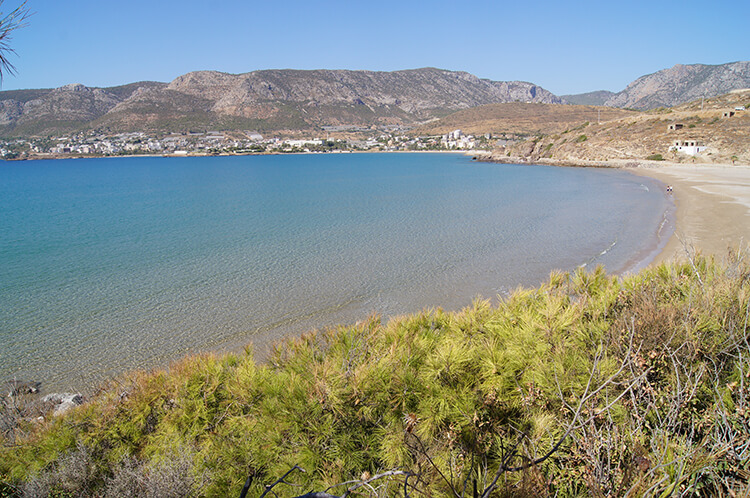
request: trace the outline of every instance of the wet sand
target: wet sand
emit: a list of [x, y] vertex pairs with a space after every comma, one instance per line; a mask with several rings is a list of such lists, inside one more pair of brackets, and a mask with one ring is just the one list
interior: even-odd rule
[[672, 260], [683, 260], [696, 251], [721, 258], [725, 257], [729, 250], [748, 249], [750, 245], [750, 166], [712, 165], [690, 165], [668, 163], [648, 166], [641, 165], [631, 171], [654, 178], [672, 186], [676, 209], [675, 231], [662, 252], [655, 258], [654, 263]]

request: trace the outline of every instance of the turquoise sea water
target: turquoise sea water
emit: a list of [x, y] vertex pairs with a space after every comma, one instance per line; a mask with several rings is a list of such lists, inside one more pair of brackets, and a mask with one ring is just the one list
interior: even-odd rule
[[446, 154], [332, 154], [198, 158], [127, 158], [0, 163], [0, 377], [42, 381], [46, 390], [86, 388], [98, 380], [133, 369], [157, 367], [192, 351], [237, 349], [252, 341], [263, 345], [284, 334], [359, 320], [373, 312], [387, 317], [431, 307], [459, 309], [478, 296], [493, 298], [522, 285], [537, 285], [553, 269], [571, 270], [581, 265], [603, 264], [611, 271], [623, 271], [646, 259], [659, 243], [657, 236], [671, 205], [658, 183], [623, 171], [478, 163], [465, 156]]

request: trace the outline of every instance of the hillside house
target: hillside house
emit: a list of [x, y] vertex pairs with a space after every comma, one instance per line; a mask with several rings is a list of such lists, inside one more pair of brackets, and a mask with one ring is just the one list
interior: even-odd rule
[[735, 111], [725, 111], [722, 117], [725, 118], [729, 118], [735, 115]]
[[674, 131], [682, 129], [684, 126], [684, 124], [680, 123], [673, 123], [668, 126], [668, 131]]
[[678, 140], [670, 147], [669, 151], [675, 151], [689, 155], [694, 156], [702, 152], [708, 148], [699, 142], [695, 140]]

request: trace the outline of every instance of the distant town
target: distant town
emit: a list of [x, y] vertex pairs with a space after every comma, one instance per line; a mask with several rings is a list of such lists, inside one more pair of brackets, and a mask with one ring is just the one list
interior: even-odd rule
[[256, 132], [221, 132], [217, 131], [172, 133], [155, 136], [142, 132], [137, 132], [108, 135], [96, 133], [81, 133], [69, 136], [7, 140], [0, 143], [0, 154], [3, 159], [30, 159], [97, 156], [162, 155], [169, 156], [269, 154], [274, 153], [314, 153], [368, 151], [437, 151], [490, 149], [498, 139], [489, 134], [478, 137], [467, 135], [458, 129], [444, 135], [413, 137], [404, 134], [387, 132], [365, 139], [325, 138], [293, 139], [267, 138]]

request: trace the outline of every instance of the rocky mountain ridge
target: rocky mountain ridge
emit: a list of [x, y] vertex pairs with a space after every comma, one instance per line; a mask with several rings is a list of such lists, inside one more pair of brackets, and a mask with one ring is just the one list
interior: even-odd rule
[[528, 82], [498, 82], [479, 78], [468, 73], [429, 68], [386, 72], [337, 70], [267, 70], [235, 75], [211, 71], [199, 71], [182, 75], [168, 84], [152, 82], [137, 83], [115, 88], [88, 88], [78, 83], [51, 90], [0, 92], [0, 135], [13, 136], [48, 134], [88, 129], [112, 131], [158, 130], [180, 131], [193, 128], [252, 129], [263, 131], [319, 130], [326, 126], [376, 127], [389, 125], [406, 126], [455, 111], [484, 104], [519, 100], [549, 103], [562, 103], [561, 99], [543, 88]]
[[750, 88], [750, 61], [739, 61], [717, 65], [693, 64], [688, 65], [678, 64], [672, 67], [639, 77], [620, 92], [601, 91], [561, 96], [565, 101], [573, 104], [596, 105], [644, 110], [662, 107], [671, 107], [698, 99], [715, 97], [736, 90]]
[[138, 131], [148, 132], [206, 130], [246, 130], [285, 135], [309, 135], [332, 129], [385, 129], [412, 128], [455, 112], [485, 105], [516, 102], [601, 104], [612, 107], [643, 109], [669, 107], [703, 97], [712, 97], [732, 90], [750, 87], [750, 62], [734, 62], [720, 65], [679, 65], [639, 78], [616, 94], [604, 91], [568, 96], [563, 100], [536, 84], [519, 81], [490, 81], [465, 72], [426, 68], [389, 72], [338, 70], [263, 70], [240, 74], [200, 71], [185, 74], [168, 83], [141, 82], [108, 88], [94, 88], [73, 84], [54, 89], [20, 90], [0, 92], [0, 137], [52, 136], [83, 131], [111, 133]]
[[394, 106], [405, 112], [428, 116], [433, 109], [466, 108], [493, 101], [500, 102], [522, 100], [549, 103], [561, 103], [561, 99], [538, 86], [524, 82], [497, 82], [479, 78], [469, 73], [448, 71], [432, 68], [387, 72], [335, 70], [266, 70], [237, 75], [205, 71], [189, 73], [179, 77], [170, 83], [166, 88], [216, 101], [213, 110], [219, 112], [237, 112], [236, 106], [267, 101], [280, 101], [329, 105], [343, 103], [352, 103], [360, 105]]

